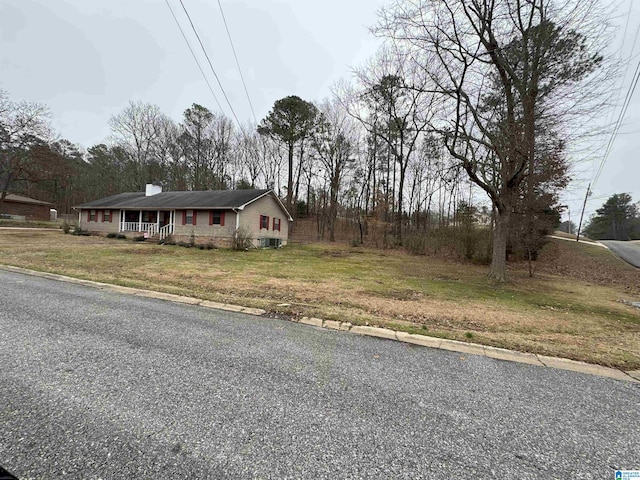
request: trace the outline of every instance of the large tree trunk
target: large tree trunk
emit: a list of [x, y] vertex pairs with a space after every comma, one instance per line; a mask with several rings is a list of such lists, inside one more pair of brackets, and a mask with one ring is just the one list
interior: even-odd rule
[[288, 181], [287, 188], [286, 207], [290, 215], [291, 215], [295, 218], [296, 217], [295, 213], [292, 208], [293, 188], [293, 167], [294, 147], [294, 143], [289, 143], [288, 148]]
[[493, 234], [492, 260], [488, 277], [501, 283], [506, 281], [506, 255], [508, 232], [509, 224], [511, 213], [511, 206], [507, 208], [501, 208], [497, 213], [495, 226]]

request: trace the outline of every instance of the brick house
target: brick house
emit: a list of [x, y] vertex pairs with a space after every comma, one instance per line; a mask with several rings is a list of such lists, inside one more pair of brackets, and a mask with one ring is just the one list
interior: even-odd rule
[[7, 194], [5, 198], [4, 202], [0, 208], [0, 214], [3, 215], [23, 217], [27, 220], [41, 220], [48, 221], [51, 217], [51, 210], [54, 206], [53, 204], [17, 194]]
[[218, 246], [231, 246], [237, 234], [250, 238], [255, 247], [287, 245], [289, 224], [293, 220], [282, 203], [272, 190], [235, 190], [162, 192], [161, 186], [147, 185], [145, 192], [122, 193], [73, 207], [79, 211], [79, 224], [82, 229], [97, 234], [120, 233], [129, 236], [144, 236], [161, 240], [170, 236], [177, 241], [189, 241], [193, 239], [196, 243], [212, 243]]

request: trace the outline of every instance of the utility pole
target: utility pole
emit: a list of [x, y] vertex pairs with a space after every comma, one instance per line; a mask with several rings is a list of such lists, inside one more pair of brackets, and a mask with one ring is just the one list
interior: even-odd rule
[[589, 183], [585, 197], [584, 201], [580, 218], [580, 220], [577, 233], [576, 240], [578, 243], [580, 236], [582, 223], [587, 200], [591, 193], [590, 188], [591, 183]]

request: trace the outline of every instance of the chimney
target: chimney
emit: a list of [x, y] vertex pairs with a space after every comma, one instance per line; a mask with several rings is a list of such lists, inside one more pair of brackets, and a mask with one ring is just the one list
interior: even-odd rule
[[146, 187], [145, 196], [152, 196], [158, 194], [162, 192], [162, 186], [154, 183], [155, 184], [146, 184]]

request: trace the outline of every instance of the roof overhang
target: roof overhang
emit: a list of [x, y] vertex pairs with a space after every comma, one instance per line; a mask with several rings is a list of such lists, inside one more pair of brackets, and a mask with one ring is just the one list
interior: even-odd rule
[[287, 217], [288, 221], [293, 221], [293, 219], [282, 202], [280, 200], [273, 190], [268, 190], [268, 191], [257, 197], [236, 208], [241, 211], [247, 206], [257, 201], [266, 196], [271, 195], [276, 201]]

